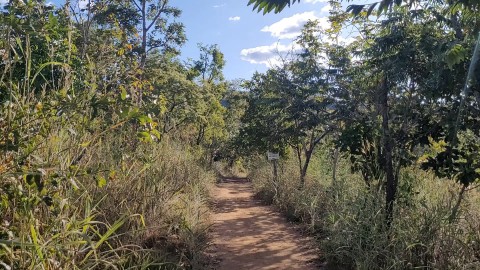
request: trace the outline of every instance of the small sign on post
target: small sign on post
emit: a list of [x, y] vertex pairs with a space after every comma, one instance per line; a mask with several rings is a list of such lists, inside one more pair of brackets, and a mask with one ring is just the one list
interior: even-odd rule
[[267, 156], [269, 161], [274, 160], [278, 160], [279, 158], [279, 153], [267, 152]]

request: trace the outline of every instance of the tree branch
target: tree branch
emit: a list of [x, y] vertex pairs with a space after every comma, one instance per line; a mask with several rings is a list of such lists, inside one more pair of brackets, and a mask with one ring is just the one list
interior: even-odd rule
[[161, 7], [158, 12], [152, 20], [148, 27], [147, 26], [146, 31], [149, 31], [152, 26], [153, 26], [160, 16], [162, 12], [163, 13], [165, 10], [165, 6], [166, 8], [167, 1], [163, 1], [163, 3]]
[[139, 12], [142, 12], [142, 10], [140, 6], [139, 6], [135, 0], [131, 0], [137, 8]]
[[323, 134], [314, 141], [314, 145], [318, 144], [320, 141], [332, 131], [333, 131], [333, 128], [329, 127]]

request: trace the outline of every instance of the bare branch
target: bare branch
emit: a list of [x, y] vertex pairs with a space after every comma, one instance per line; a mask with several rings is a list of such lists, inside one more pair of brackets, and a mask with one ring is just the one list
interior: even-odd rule
[[314, 145], [318, 144], [319, 142], [331, 132], [333, 131], [333, 128], [329, 127], [327, 130], [314, 141]]
[[[139, 12], [142, 12], [142, 10], [140, 6], [139, 6], [135, 0], [131, 0], [137, 8]], [[142, 0], [144, 1], [146, 0]]]

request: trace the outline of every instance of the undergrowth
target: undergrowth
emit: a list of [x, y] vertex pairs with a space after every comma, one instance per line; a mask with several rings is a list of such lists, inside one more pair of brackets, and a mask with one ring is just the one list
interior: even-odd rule
[[390, 229], [386, 229], [384, 210], [385, 201], [381, 185], [373, 185], [369, 188], [358, 174], [351, 173], [348, 162], [345, 158], [339, 162], [335, 182], [332, 178], [332, 165], [329, 161], [328, 151], [319, 151], [315, 155], [305, 188], [299, 188], [298, 166], [293, 158], [283, 159], [280, 163], [278, 182], [273, 181], [272, 166], [263, 158], [257, 158], [250, 167], [251, 171], [249, 176], [253, 181], [257, 196], [277, 206], [290, 220], [301, 222], [317, 237], [323, 258], [327, 261], [327, 268], [338, 269], [480, 269], [480, 212], [478, 208], [480, 197], [476, 189], [468, 192], [461, 205], [460, 214], [452, 222], [449, 217], [455, 206], [460, 188], [457, 184], [436, 177], [432, 174], [412, 166], [401, 171], [394, 223]]
[[19, 159], [11, 154], [1, 163], [0, 179], [1, 209], [0, 242], [0, 264], [7, 269], [199, 269], [204, 264], [201, 254], [208, 243], [206, 234], [209, 226], [208, 190], [215, 176], [198, 165], [198, 157], [192, 149], [167, 138], [158, 143], [143, 143], [129, 139], [128, 130], [120, 130], [116, 133], [105, 136], [93, 146], [77, 146], [92, 136], [87, 133], [81, 134], [58, 127], [49, 134], [46, 143], [31, 154], [23, 165], [16, 164]]

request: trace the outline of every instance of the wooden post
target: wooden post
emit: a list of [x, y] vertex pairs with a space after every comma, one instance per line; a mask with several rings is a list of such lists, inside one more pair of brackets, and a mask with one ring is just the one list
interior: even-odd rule
[[277, 163], [277, 159], [273, 159], [272, 161], [273, 167], [273, 181], [274, 195], [273, 199], [276, 200], [278, 197], [278, 174]]
[[277, 165], [277, 161], [276, 159], [272, 161], [273, 163], [273, 169], [274, 183], [277, 183], [278, 181], [278, 174]]
[[279, 154], [277, 153], [267, 152], [267, 154], [268, 160], [272, 162], [273, 168], [273, 185], [275, 192], [274, 199], [277, 197], [278, 193], [278, 164]]

